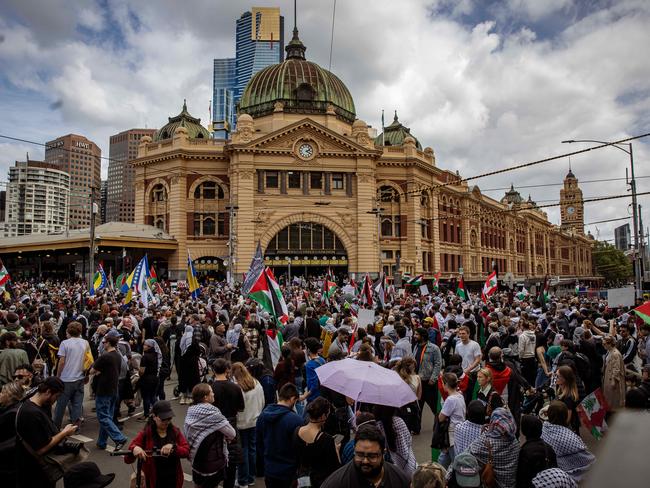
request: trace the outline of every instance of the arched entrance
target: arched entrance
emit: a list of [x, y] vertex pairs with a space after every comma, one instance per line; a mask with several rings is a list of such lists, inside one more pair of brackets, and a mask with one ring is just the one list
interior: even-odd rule
[[281, 276], [302, 277], [306, 278], [320, 276], [326, 273], [328, 269], [335, 275], [339, 277], [347, 276], [348, 264], [347, 252], [342, 240], [336, 233], [325, 225], [318, 223], [306, 221], [301, 221], [287, 225], [271, 238], [266, 248], [265, 255], [266, 264], [272, 268], [276, 276]]
[[221, 281], [226, 278], [226, 266], [221, 258], [213, 256], [202, 256], [204, 257], [197, 258], [193, 260], [194, 268], [200, 282]]

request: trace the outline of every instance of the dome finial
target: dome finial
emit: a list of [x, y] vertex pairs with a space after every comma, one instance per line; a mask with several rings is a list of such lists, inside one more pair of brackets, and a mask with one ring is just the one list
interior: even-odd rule
[[306, 48], [299, 38], [298, 29], [297, 27], [296, 0], [294, 0], [294, 23], [293, 36], [291, 41], [287, 45], [285, 49], [286, 53], [286, 59], [305, 59], [305, 54]]
[[186, 100], [184, 97], [184, 101], [182, 109], [183, 112], [187, 112], [187, 109]]
[[395, 110], [394, 113], [394, 122], [397, 122], [398, 120], [397, 110]]

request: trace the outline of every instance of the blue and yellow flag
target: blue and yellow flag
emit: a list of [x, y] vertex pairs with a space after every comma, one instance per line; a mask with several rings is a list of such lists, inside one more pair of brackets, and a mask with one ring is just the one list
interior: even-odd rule
[[188, 287], [192, 298], [197, 299], [201, 292], [200, 286], [196, 277], [196, 273], [194, 267], [191, 257], [188, 250], [188, 260], [187, 277]]
[[98, 269], [94, 276], [93, 281], [90, 288], [90, 295], [94, 296], [96, 292], [108, 286], [108, 280], [101, 264], [99, 264]]

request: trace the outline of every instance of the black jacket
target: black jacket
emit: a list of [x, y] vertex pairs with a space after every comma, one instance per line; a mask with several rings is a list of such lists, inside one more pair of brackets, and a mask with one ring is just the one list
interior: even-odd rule
[[[353, 461], [351, 461], [334, 472], [322, 483], [321, 488], [370, 488], [375, 486], [358, 474]], [[410, 488], [410, 479], [401, 469], [390, 463], [384, 461], [384, 476], [382, 488]]]
[[541, 439], [531, 439], [526, 441], [520, 449], [517, 472], [517, 479], [516, 486], [519, 488], [533, 488], [532, 479], [540, 472], [546, 469], [557, 467], [556, 455], [552, 447]]

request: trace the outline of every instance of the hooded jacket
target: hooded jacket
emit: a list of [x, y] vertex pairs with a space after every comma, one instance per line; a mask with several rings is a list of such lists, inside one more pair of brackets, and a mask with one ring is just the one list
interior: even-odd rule
[[518, 352], [521, 359], [531, 358], [535, 358], [535, 351], [536, 339], [535, 332], [531, 330], [526, 330], [519, 336], [518, 343]]
[[257, 421], [257, 451], [263, 453], [264, 460], [265, 476], [272, 478], [284, 480], [294, 479], [297, 467], [297, 462], [295, 452], [293, 448], [293, 436], [296, 429], [303, 425], [303, 419], [296, 413], [288, 407], [280, 404], [270, 404], [263, 410]]

